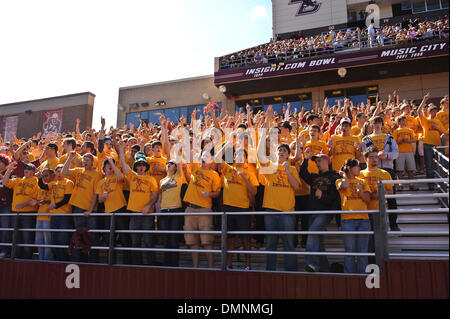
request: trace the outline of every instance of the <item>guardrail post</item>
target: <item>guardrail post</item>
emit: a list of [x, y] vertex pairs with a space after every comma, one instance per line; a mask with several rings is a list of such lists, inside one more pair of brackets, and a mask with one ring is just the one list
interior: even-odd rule
[[19, 213], [18, 211], [14, 219], [14, 229], [12, 239], [11, 255], [11, 259], [14, 260], [16, 257], [16, 251], [17, 247], [16, 247], [18, 239]]
[[115, 213], [111, 213], [110, 220], [109, 242], [108, 265], [112, 265], [114, 264], [115, 254], [114, 248], [115, 238]]
[[382, 269], [383, 261], [388, 258], [389, 254], [388, 249], [387, 222], [386, 205], [384, 186], [379, 180], [378, 185], [378, 192], [379, 210], [379, 214], [374, 214], [373, 218], [374, 222], [373, 228], [374, 230], [374, 236], [376, 260], [377, 265]]
[[222, 250], [221, 259], [221, 268], [224, 272], [227, 268], [227, 217], [226, 212], [223, 212], [223, 213], [221, 217], [221, 252]]

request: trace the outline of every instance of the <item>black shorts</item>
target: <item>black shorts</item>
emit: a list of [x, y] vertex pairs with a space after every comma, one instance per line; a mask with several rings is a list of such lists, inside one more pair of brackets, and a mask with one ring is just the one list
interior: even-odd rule
[[[227, 231], [251, 231], [251, 215], [227, 215]], [[250, 208], [242, 208], [225, 205], [223, 208], [225, 212], [248, 212]], [[242, 234], [237, 236], [244, 239], [249, 239], [251, 235], [246, 235]], [[228, 235], [229, 238], [233, 237], [233, 235]]]

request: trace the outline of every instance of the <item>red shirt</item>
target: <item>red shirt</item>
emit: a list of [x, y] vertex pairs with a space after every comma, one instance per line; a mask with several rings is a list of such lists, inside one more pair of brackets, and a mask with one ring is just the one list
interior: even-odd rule
[[[13, 190], [8, 188], [3, 185], [2, 180], [1, 178], [0, 181], [0, 209], [5, 208], [9, 208], [11, 207], [13, 192]], [[0, 173], [2, 176], [6, 173], [6, 169], [5, 171], [1, 172]]]

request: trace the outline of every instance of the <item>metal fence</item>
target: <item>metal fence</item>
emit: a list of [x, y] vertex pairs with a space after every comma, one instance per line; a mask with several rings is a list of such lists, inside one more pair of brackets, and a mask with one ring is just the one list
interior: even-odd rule
[[[443, 259], [441, 258], [449, 259], [449, 253], [403, 253], [391, 253], [389, 250], [389, 237], [398, 236], [420, 236], [422, 237], [449, 236], [449, 231], [387, 231], [386, 227], [388, 214], [394, 213], [397, 214], [446, 214], [448, 217], [448, 207], [443, 208], [417, 209], [387, 209], [385, 204], [387, 199], [411, 198], [436, 198], [440, 199], [449, 197], [448, 188], [448, 178], [441, 178], [437, 179], [407, 180], [388, 180], [378, 182], [379, 210], [378, 221], [382, 230], [378, 235], [378, 239], [376, 247], [377, 258], [381, 259], [401, 257], [405, 257], [416, 258], [421, 257], [432, 259], [436, 258]], [[448, 192], [432, 193], [398, 194], [393, 194], [389, 195], [385, 194], [385, 190], [384, 185], [391, 184], [406, 184], [404, 183], [417, 184], [445, 184]]]
[[[409, 44], [420, 43], [425, 41], [429, 41], [443, 39], [448, 39], [448, 33], [445, 37], [442, 31], [440, 31], [428, 36], [423, 36], [418, 38], [398, 39], [396, 37], [380, 36], [382, 35], [370, 36], [365, 33], [358, 33], [353, 37], [340, 41], [332, 40], [333, 44], [328, 47], [312, 49], [291, 49], [271, 55], [265, 53], [260, 56], [252, 55], [252, 54], [243, 56], [236, 53], [222, 57], [219, 60], [221, 70], [240, 68], [253, 65], [264, 64], [271, 64], [289, 61], [293, 62], [300, 59], [325, 55], [330, 55], [341, 52], [346, 52], [381, 47], [385, 47]], [[255, 50], [259, 47], [268, 45], [270, 43], [246, 50]], [[356, 29], [351, 29], [351, 32], [355, 32]], [[324, 34], [321, 38], [325, 39]]]
[[[92, 246], [91, 250], [102, 250], [108, 252], [107, 265], [114, 265], [115, 256], [116, 252], [133, 251], [145, 252], [208, 253], [220, 255], [221, 263], [218, 269], [227, 270], [227, 254], [271, 255], [320, 256], [332, 256], [336, 257], [355, 256], [375, 257], [377, 263], [381, 269], [384, 258], [407, 257], [448, 258], [448, 254], [400, 254], [389, 253], [389, 237], [405, 235], [432, 236], [448, 236], [448, 231], [440, 232], [394, 232], [386, 230], [388, 226], [387, 216], [391, 213], [419, 213], [423, 214], [432, 213], [448, 214], [448, 210], [444, 208], [422, 209], [400, 209], [392, 210], [386, 209], [386, 199], [408, 197], [413, 196], [409, 194], [385, 195], [384, 185], [389, 184], [416, 183], [442, 183], [448, 186], [448, 179], [442, 178], [427, 180], [407, 180], [383, 181], [378, 183], [379, 210], [349, 211], [314, 211], [276, 212], [241, 212], [237, 213], [225, 212], [190, 213], [154, 213], [149, 216], [172, 216], [199, 215], [220, 216], [221, 222], [221, 230], [214, 231], [160, 230], [149, 229], [145, 230], [117, 230], [115, 221], [118, 216], [146, 216], [138, 213], [99, 213], [91, 214], [92, 217], [110, 217], [110, 229], [90, 229], [89, 233], [103, 233], [109, 235], [109, 243], [105, 246]], [[373, 231], [255, 231], [228, 231], [227, 222], [229, 216], [236, 215], [267, 215], [282, 214], [303, 215], [326, 214], [372, 214], [373, 220]], [[227, 246], [227, 239], [229, 235], [250, 235], [277, 235], [281, 236], [296, 235], [321, 235], [325, 236], [336, 235], [342, 236], [349, 235], [365, 235], [374, 236], [375, 252], [358, 252], [304, 251], [297, 250], [291, 251], [245, 250], [229, 250]], [[209, 234], [215, 236], [220, 236], [220, 247], [211, 250], [201, 249], [174, 249], [150, 247], [146, 248], [140, 247], [125, 247], [117, 246], [114, 237], [121, 234]], [[24, 217], [51, 216], [83, 216], [83, 214], [48, 214], [26, 213], [12, 213], [8, 214], [1, 214], [0, 218], [11, 217], [13, 221], [13, 228], [0, 228], [0, 232], [12, 232], [12, 241], [0, 243], [0, 247], [11, 247], [10, 259], [17, 259], [17, 249], [26, 247], [57, 248], [67, 249], [69, 245], [51, 245], [35, 244], [33, 239], [28, 242], [19, 242], [19, 233], [32, 232], [50, 232], [54, 233], [61, 232], [73, 233], [76, 229], [49, 229], [19, 228], [19, 219]], [[432, 198], [448, 198], [448, 190], [446, 193], [422, 194], [414, 194], [415, 197]]]

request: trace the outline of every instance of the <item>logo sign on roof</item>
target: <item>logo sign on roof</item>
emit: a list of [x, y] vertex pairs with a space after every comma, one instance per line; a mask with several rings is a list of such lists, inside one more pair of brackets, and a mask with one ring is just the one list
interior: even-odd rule
[[289, 5], [297, 4], [301, 4], [300, 5], [299, 9], [295, 16], [300, 16], [308, 14], [313, 14], [319, 11], [320, 7], [321, 7], [321, 3], [317, 3], [317, 1], [313, 0], [289, 0]]

